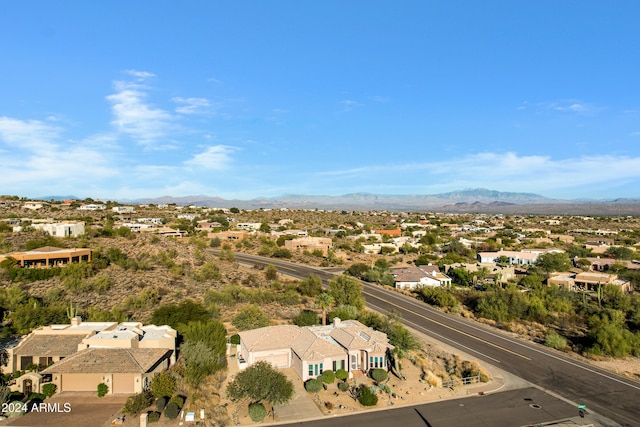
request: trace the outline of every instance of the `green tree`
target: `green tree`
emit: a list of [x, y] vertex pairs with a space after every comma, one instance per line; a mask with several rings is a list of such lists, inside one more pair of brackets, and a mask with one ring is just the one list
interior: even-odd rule
[[570, 269], [572, 264], [568, 254], [566, 253], [561, 253], [549, 252], [539, 256], [535, 264], [540, 269], [547, 273], [553, 272], [566, 271]]
[[227, 394], [232, 400], [237, 401], [246, 398], [250, 399], [252, 403], [256, 403], [266, 401], [274, 405], [279, 405], [287, 402], [293, 397], [293, 383], [287, 379], [286, 375], [272, 367], [267, 361], [259, 361], [238, 374], [235, 378], [227, 387]]
[[223, 367], [223, 365], [218, 356], [214, 354], [212, 350], [202, 341], [194, 341], [196, 342], [186, 341], [181, 347], [181, 351], [185, 372], [185, 378], [189, 384], [197, 388], [203, 379], [212, 374]]
[[209, 348], [211, 357], [215, 359], [220, 367], [215, 368], [218, 370], [222, 367], [226, 366], [226, 359], [225, 355], [226, 349], [226, 329], [223, 323], [217, 320], [208, 320], [204, 321], [190, 321], [187, 325], [182, 327], [181, 332], [184, 334], [185, 342], [202, 342]]
[[[168, 371], [164, 371], [154, 377], [151, 382], [151, 391], [152, 395], [156, 398], [171, 397], [177, 390], [176, 380], [174, 376]], [[158, 409], [161, 411], [164, 407], [162, 409]]]
[[304, 327], [305, 326], [313, 326], [317, 325], [319, 320], [318, 315], [314, 311], [308, 310], [303, 310], [293, 319], [293, 323], [298, 326]]
[[266, 280], [272, 281], [277, 280], [278, 275], [278, 271], [276, 267], [274, 265], [270, 264], [265, 268], [264, 273]]
[[355, 307], [359, 310], [364, 309], [365, 301], [362, 295], [363, 287], [359, 280], [356, 279], [347, 275], [342, 275], [329, 282], [330, 288], [330, 293], [337, 305], [350, 305]]
[[301, 280], [298, 284], [298, 290], [300, 294], [306, 296], [311, 297], [315, 297], [322, 292], [322, 281], [320, 277], [314, 274], [312, 274], [305, 279]]
[[232, 318], [232, 325], [241, 331], [259, 328], [269, 326], [270, 320], [257, 305], [250, 304], [244, 307]]
[[326, 292], [321, 292], [316, 298], [315, 302], [318, 307], [322, 310], [322, 325], [326, 325], [326, 317], [327, 311], [333, 307], [334, 303], [334, 298], [330, 293]]
[[181, 301], [179, 305], [171, 304], [162, 306], [153, 311], [151, 318], [151, 323], [158, 325], [168, 325], [176, 329], [180, 329], [181, 325], [185, 325], [191, 321], [205, 321], [211, 319], [213, 316], [212, 312], [208, 310], [201, 304], [189, 299]]

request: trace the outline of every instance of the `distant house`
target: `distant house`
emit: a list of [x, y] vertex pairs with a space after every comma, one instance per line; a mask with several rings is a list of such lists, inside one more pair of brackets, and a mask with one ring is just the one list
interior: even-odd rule
[[324, 256], [328, 256], [328, 252], [332, 247], [332, 238], [316, 237], [303, 237], [284, 241], [285, 248], [294, 251], [302, 251], [306, 250], [312, 252], [315, 250], [320, 250]]
[[22, 208], [25, 209], [34, 210], [38, 210], [44, 207], [48, 207], [49, 203], [41, 201], [27, 201], [22, 204]]
[[78, 209], [78, 210], [91, 211], [105, 210], [106, 209], [106, 205], [102, 204], [87, 204], [85, 205], [81, 205]]
[[572, 291], [593, 292], [597, 292], [600, 287], [606, 285], [611, 285], [619, 287], [622, 291], [627, 293], [632, 291], [632, 285], [630, 280], [620, 279], [617, 275], [597, 272], [586, 272], [580, 273], [565, 272], [561, 273], [556, 273], [547, 280], [547, 285], [556, 285]]
[[388, 341], [386, 334], [372, 329], [355, 320], [342, 321], [334, 317], [334, 322], [326, 326], [300, 327], [293, 325], [273, 326], [240, 332], [239, 360], [240, 368], [243, 369], [261, 360], [267, 361], [277, 368], [292, 367], [303, 381], [320, 376], [324, 370], [332, 370], [345, 369], [352, 377], [354, 372], [365, 372], [374, 368], [387, 369], [387, 352], [394, 348]]
[[419, 266], [413, 266], [393, 268], [390, 273], [394, 276], [395, 287], [399, 289], [407, 289], [412, 290], [426, 286], [435, 287], [443, 286], [444, 287], [451, 287], [451, 278], [440, 272], [438, 266], [432, 265], [421, 265]]
[[375, 234], [382, 235], [387, 235], [393, 237], [397, 237], [402, 235], [402, 230], [399, 228], [396, 229], [383, 229], [373, 230], [374, 235]]
[[479, 252], [477, 255], [478, 262], [485, 263], [498, 262], [501, 257], [505, 257], [508, 259], [508, 263], [512, 265], [534, 265], [540, 255], [550, 252], [563, 252], [555, 249], [550, 250], [540, 249], [527, 249], [529, 250], [515, 251], [507, 251], [503, 250], [495, 252]]
[[16, 252], [0, 255], [0, 261], [10, 257], [16, 259], [20, 267], [27, 268], [48, 268], [65, 266], [72, 263], [76, 263], [84, 261], [88, 262], [91, 261], [92, 250], [87, 248], [60, 248], [47, 246], [28, 251], [20, 252]]
[[44, 223], [36, 223], [32, 224], [33, 228], [44, 231], [49, 234], [56, 237], [67, 237], [80, 236], [85, 234], [85, 222], [81, 221], [60, 221], [62, 222]]
[[134, 213], [137, 211], [136, 210], [134, 206], [114, 206], [113, 208], [112, 206], [112, 211], [116, 213]]

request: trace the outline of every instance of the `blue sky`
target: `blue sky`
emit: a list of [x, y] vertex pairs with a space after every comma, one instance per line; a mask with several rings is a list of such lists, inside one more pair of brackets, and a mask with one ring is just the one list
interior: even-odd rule
[[638, 1], [386, 1], [107, 1], [26, 1], [0, 3], [0, 193], [25, 196], [64, 195], [110, 199], [203, 194], [238, 199], [279, 196], [286, 193], [338, 195], [353, 192], [389, 194], [429, 194], [480, 187], [503, 191], [531, 192], [558, 198], [640, 197], [640, 26]]

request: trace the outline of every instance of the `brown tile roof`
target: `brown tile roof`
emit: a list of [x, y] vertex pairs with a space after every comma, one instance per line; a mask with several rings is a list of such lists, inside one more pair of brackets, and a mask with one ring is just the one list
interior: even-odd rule
[[129, 349], [113, 348], [109, 349], [103, 348], [88, 348], [62, 360], [40, 372], [45, 374], [84, 373], [145, 373], [152, 369], [157, 363], [171, 354], [171, 350], [163, 349]]
[[78, 335], [32, 335], [26, 338], [13, 352], [17, 355], [51, 357], [59, 356], [64, 357], [74, 354], [78, 351], [78, 346], [87, 334]]

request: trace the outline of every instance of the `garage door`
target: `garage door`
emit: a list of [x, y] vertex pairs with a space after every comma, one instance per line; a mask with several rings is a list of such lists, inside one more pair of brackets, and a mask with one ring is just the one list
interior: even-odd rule
[[284, 368], [289, 367], [289, 353], [283, 354], [276, 354], [260, 356], [256, 357], [255, 360], [256, 361], [264, 360], [270, 363], [277, 368]]
[[61, 391], [88, 391], [97, 392], [97, 387], [102, 381], [102, 374], [61, 374]]
[[134, 379], [132, 374], [113, 374], [113, 393], [134, 393]]

